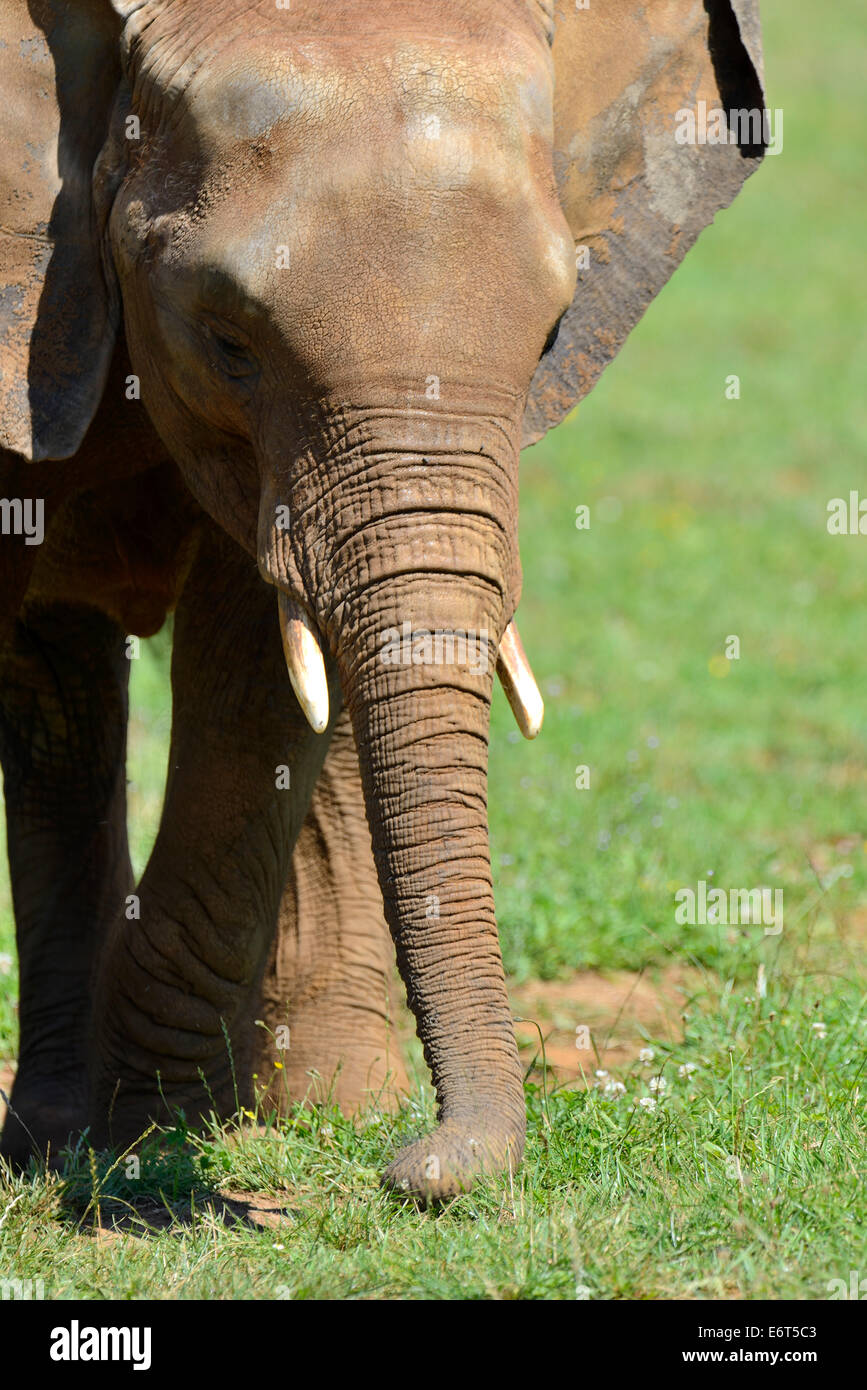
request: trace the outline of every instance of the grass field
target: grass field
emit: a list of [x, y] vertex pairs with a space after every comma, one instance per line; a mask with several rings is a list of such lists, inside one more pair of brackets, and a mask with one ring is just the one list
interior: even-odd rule
[[[588, 401], [555, 434], [523, 456], [521, 633], [547, 701], [544, 735], [525, 745], [498, 693], [491, 728], [491, 819], [496, 893], [504, 955], [518, 1001], [533, 981], [571, 981], [578, 972], [641, 971], [649, 983], [677, 977], [684, 998], [674, 1031], [633, 1030], [633, 1052], [589, 1089], [558, 1086], [527, 1058], [530, 1137], [525, 1165], [514, 1178], [488, 1182], [435, 1215], [381, 1196], [377, 1176], [397, 1143], [433, 1113], [425, 1085], [398, 1119], [373, 1114], [363, 1129], [328, 1111], [195, 1137], [179, 1128], [140, 1147], [141, 1176], [82, 1151], [65, 1177], [0, 1178], [0, 1274], [45, 1280], [46, 1297], [207, 1298], [826, 1298], [828, 1281], [864, 1268], [867, 861], [865, 801], [867, 540], [827, 534], [827, 501], [867, 485], [863, 231], [864, 63], [859, 0], [822, 11], [764, 0], [768, 104], [785, 110], [785, 146], [701, 240]], [[132, 834], [137, 867], [144, 863], [158, 822], [169, 721], [162, 636], [134, 667], [130, 761]], [[784, 891], [784, 930], [676, 924], [673, 894], [702, 880], [728, 888], [767, 885]], [[15, 968], [0, 957], [0, 1060], [16, 1055]], [[0, 877], [0, 953], [14, 954], [8, 882]], [[561, 1034], [586, 1021], [562, 1006]], [[577, 505], [590, 505], [591, 528], [575, 529]], [[576, 767], [590, 767], [590, 789], [576, 789]], [[724, 395], [731, 373], [741, 378], [740, 400]], [[726, 659], [729, 638], [739, 639], [740, 659]]]

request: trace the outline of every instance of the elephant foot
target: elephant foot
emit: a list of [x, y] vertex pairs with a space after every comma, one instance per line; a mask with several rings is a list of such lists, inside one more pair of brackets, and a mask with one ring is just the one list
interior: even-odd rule
[[41, 1086], [14, 1087], [0, 1138], [0, 1155], [17, 1171], [25, 1169], [32, 1158], [47, 1160], [49, 1168], [62, 1166], [61, 1152], [75, 1142], [86, 1124], [86, 1108], [83, 1098], [79, 1100], [70, 1095], [70, 1089], [53, 1080]]
[[476, 1117], [446, 1119], [429, 1135], [415, 1141], [400, 1151], [384, 1171], [382, 1185], [396, 1193], [413, 1197], [425, 1203], [440, 1201], [468, 1192], [477, 1177], [498, 1174], [518, 1168], [523, 1152], [525, 1135], [523, 1125], [509, 1132], [505, 1127], [501, 1130], [491, 1129], [491, 1115], [480, 1111]]

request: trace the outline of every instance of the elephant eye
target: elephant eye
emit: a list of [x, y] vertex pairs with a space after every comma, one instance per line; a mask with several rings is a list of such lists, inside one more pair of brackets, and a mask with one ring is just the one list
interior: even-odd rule
[[250, 352], [247, 344], [223, 324], [211, 321], [206, 324], [209, 343], [215, 349], [219, 359], [216, 364], [224, 371], [233, 376], [247, 376], [257, 370], [257, 365]]

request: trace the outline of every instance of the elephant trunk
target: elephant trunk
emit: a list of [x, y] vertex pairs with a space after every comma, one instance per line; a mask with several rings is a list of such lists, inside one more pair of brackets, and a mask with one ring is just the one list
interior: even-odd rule
[[[287, 659], [296, 666], [296, 689], [312, 723], [318, 708], [316, 665], [310, 634], [314, 628], [335, 660], [357, 743], [376, 865], [399, 966], [436, 1089], [440, 1123], [435, 1132], [404, 1149], [385, 1171], [387, 1184], [429, 1200], [468, 1190], [475, 1175], [517, 1165], [522, 1152], [525, 1122], [522, 1079], [495, 922], [487, 822], [487, 756], [491, 694], [497, 654], [520, 587], [517, 547], [517, 426], [467, 408], [460, 415], [405, 411], [371, 413], [342, 421], [348, 451], [331, 448], [328, 497], [277, 493], [295, 517], [309, 518], [306, 530], [295, 525], [290, 536], [264, 531], [259, 566], [280, 589]], [[318, 472], [313, 465], [302, 473], [304, 488]], [[521, 672], [506, 687], [521, 687]]]
[[[498, 940], [492, 887], [487, 820], [488, 731], [495, 642], [491, 629], [431, 620], [431, 606], [471, 613], [484, 597], [470, 581], [452, 581], [432, 595], [429, 575], [403, 590], [401, 602], [370, 600], [361, 630], [350, 648], [341, 650], [341, 678], [359, 750], [365, 799], [378, 874], [401, 973], [436, 1090], [441, 1124], [435, 1134], [406, 1148], [387, 1169], [386, 1179], [391, 1185], [427, 1197], [449, 1196], [469, 1188], [474, 1175], [518, 1164], [523, 1147], [524, 1109], [521, 1075]], [[437, 661], [463, 642], [466, 660]]]

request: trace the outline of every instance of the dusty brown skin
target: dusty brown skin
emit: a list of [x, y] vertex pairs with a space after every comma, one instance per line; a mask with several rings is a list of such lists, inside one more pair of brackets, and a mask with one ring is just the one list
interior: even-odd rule
[[[275, 1053], [252, 1020], [291, 1026], [286, 1096], [334, 1089], [347, 1111], [404, 1081], [389, 1018], [391, 939], [438, 1095], [440, 1126], [393, 1159], [386, 1180], [424, 1198], [448, 1196], [520, 1159], [525, 1126], [521, 1077], [496, 932], [487, 835], [487, 732], [496, 647], [518, 604], [517, 502], [519, 446], [554, 424], [591, 384], [714, 210], [731, 200], [759, 151], [677, 149], [671, 138], [673, 113], [690, 99], [761, 98], [754, 5], [613, 2], [600, 17], [563, 5], [551, 54], [551, 12], [525, 0], [259, 5], [81, 3], [75, 10], [0, 1], [11, 97], [0, 274], [3, 441], [0, 496], [46, 499], [45, 544], [0, 536], [0, 733], [22, 981], [20, 1065], [1, 1150], [19, 1160], [89, 1123], [96, 1139], [127, 1143], [176, 1104], [193, 1120], [208, 1108], [235, 1109], [227, 1030], [242, 1104]], [[130, 919], [123, 905], [133, 888], [125, 831], [126, 633], [153, 633], [176, 607], [170, 771], [161, 828]], [[277, 591], [294, 599], [319, 637], [326, 664], [332, 717], [324, 735], [311, 730], [289, 686], [277, 619]], [[410, 626], [490, 634], [489, 664], [384, 664], [383, 633]], [[576, 290], [576, 242], [592, 254]]]

